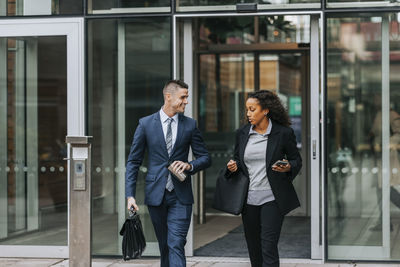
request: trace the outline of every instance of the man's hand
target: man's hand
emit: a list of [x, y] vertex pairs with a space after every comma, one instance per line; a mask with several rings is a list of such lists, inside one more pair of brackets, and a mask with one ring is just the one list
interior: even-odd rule
[[135, 199], [132, 197], [128, 197], [127, 202], [127, 208], [129, 211], [132, 206], [133, 206], [135, 211], [138, 211], [139, 209], [139, 208], [136, 203]]
[[171, 166], [174, 170], [174, 171], [178, 173], [182, 173], [184, 171], [188, 171], [192, 169], [190, 168], [192, 168], [190, 164], [185, 162], [179, 161], [174, 161], [171, 165]]

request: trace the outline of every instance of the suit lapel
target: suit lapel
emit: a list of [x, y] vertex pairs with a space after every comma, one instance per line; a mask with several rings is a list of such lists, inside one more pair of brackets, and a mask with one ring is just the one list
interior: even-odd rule
[[176, 149], [179, 145], [180, 142], [182, 138], [182, 135], [184, 131], [184, 116], [181, 114], [179, 114], [178, 117], [178, 122], [179, 120], [178, 126], [176, 139], [172, 150], [171, 155], [172, 156]]
[[274, 151], [275, 151], [278, 141], [279, 133], [279, 127], [276, 122], [275, 125], [273, 122], [271, 132], [268, 137], [268, 141], [266, 155], [266, 164], [267, 168], [268, 168], [271, 162], [272, 156]]
[[167, 151], [165, 139], [162, 127], [162, 123], [161, 121], [159, 112], [157, 112], [154, 117], [154, 125], [156, 137], [159, 141], [160, 139], [160, 144], [161, 148], [163, 151], [167, 156], [168, 158], [168, 151]]
[[240, 158], [241, 168], [245, 173], [248, 177], [249, 175], [246, 165], [244, 163], [244, 154], [245, 150], [249, 137], [249, 131], [251, 126], [249, 123], [247, 126], [242, 129], [241, 134], [239, 146], [239, 154]]

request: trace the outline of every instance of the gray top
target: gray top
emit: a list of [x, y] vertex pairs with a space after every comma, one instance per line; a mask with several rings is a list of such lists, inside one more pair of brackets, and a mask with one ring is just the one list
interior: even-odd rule
[[244, 162], [248, 170], [250, 179], [248, 196], [247, 200], [247, 204], [254, 205], [261, 205], [267, 202], [275, 200], [267, 175], [266, 168], [266, 152], [268, 141], [268, 135], [270, 134], [272, 127], [272, 123], [269, 119], [269, 124], [265, 134], [261, 134], [257, 133], [253, 128], [254, 126], [251, 127], [249, 133], [249, 139], [245, 149], [244, 156]]

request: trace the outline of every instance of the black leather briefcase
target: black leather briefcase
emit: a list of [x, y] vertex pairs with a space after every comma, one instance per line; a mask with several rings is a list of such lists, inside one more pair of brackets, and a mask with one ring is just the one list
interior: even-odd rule
[[213, 206], [215, 209], [226, 212], [231, 214], [238, 215], [241, 213], [245, 202], [247, 198], [248, 189], [249, 185], [249, 179], [239, 170], [234, 173], [230, 173], [229, 177], [225, 177], [226, 167], [221, 169], [218, 175], [217, 179], [215, 192]]
[[126, 261], [131, 259], [135, 259], [140, 258], [146, 246], [146, 242], [143, 231], [142, 225], [139, 214], [132, 210], [129, 210], [129, 218], [127, 218], [120, 231], [120, 235], [123, 236], [122, 246], [122, 250], [123, 258]]

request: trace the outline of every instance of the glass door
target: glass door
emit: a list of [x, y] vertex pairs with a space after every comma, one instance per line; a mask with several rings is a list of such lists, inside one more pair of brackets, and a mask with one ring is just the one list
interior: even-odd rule
[[[249, 93], [254, 92], [256, 86], [261, 90], [270, 90], [277, 93], [284, 104], [288, 109], [293, 128], [296, 135], [298, 148], [305, 159], [307, 129], [306, 98], [309, 79], [309, 53], [305, 51], [301, 52], [295, 52], [279, 53], [273, 51], [267, 52], [220, 54], [203, 54], [199, 56], [200, 65], [199, 84], [199, 127], [203, 132], [205, 140], [208, 145], [214, 164], [204, 172], [207, 178], [205, 193], [206, 212], [219, 213], [211, 208], [214, 195], [217, 174], [219, 170], [233, 154], [233, 148], [236, 129], [246, 123], [245, 110], [245, 102]], [[303, 205], [291, 215], [307, 216], [307, 198], [308, 193], [305, 166], [293, 183]]]
[[[235, 134], [235, 129], [246, 122], [244, 105], [248, 94], [257, 90], [270, 90], [276, 92], [288, 109], [293, 128], [296, 134], [298, 148], [303, 158], [303, 168], [294, 182], [302, 206], [291, 213], [282, 231], [283, 237], [287, 239], [291, 223], [301, 226], [297, 232], [303, 241], [301, 248], [302, 253], [297, 253], [296, 257], [322, 259], [322, 245], [320, 211], [321, 206], [320, 175], [320, 87], [320, 36], [319, 27], [320, 19], [318, 15], [311, 16], [288, 16], [254, 17], [255, 23], [259, 25], [258, 34], [251, 30], [251, 19], [242, 21], [236, 18], [229, 18], [231, 23], [236, 29], [229, 28], [224, 31], [206, 19], [199, 19], [199, 34], [197, 87], [198, 103], [198, 121], [213, 160], [213, 165], [204, 172], [204, 177], [199, 177], [198, 189], [198, 222], [201, 224], [224, 214], [212, 209], [212, 204], [217, 174], [220, 168], [232, 157]], [[205, 242], [199, 238], [194, 244], [196, 255], [214, 255], [210, 245], [208, 249], [196, 249]], [[241, 223], [232, 219], [225, 228], [239, 234], [242, 228], [232, 229]], [[184, 64], [185, 79], [187, 69], [190, 64]], [[198, 226], [194, 233], [202, 231]], [[255, 46], [251, 42], [261, 42]], [[220, 240], [229, 240], [229, 233], [225, 239]], [[237, 254], [232, 250], [232, 256]], [[205, 219], [206, 212], [209, 217]], [[266, 18], [268, 24], [264, 24]]]
[[[302, 244], [297, 257], [317, 259], [322, 259], [322, 244], [320, 210], [321, 206], [320, 175], [320, 88], [320, 41], [320, 15], [278, 16], [265, 16], [261, 15], [256, 17], [201, 18], [195, 21], [198, 29], [195, 34], [197, 46], [195, 55], [195, 93], [198, 98], [194, 109], [197, 116], [199, 125], [213, 160], [213, 165], [204, 172], [198, 179], [197, 187], [198, 201], [195, 205], [195, 217], [198, 224], [219, 221], [226, 225], [226, 233], [221, 233], [221, 240], [228, 240], [233, 233], [241, 233], [240, 218], [227, 219], [212, 207], [216, 179], [219, 169], [232, 157], [235, 131], [245, 120], [244, 106], [248, 93], [265, 89], [275, 91], [287, 107], [292, 121], [292, 126], [296, 133], [298, 147], [303, 159], [303, 169], [294, 182], [302, 206], [291, 213], [286, 222], [287, 229], [291, 229], [290, 222], [302, 227]], [[200, 237], [201, 229], [208, 228], [194, 224], [194, 255], [212, 256], [219, 251], [212, 250], [212, 245], [219, 241], [211, 240], [209, 244]], [[226, 22], [227, 28], [220, 27], [213, 19]], [[184, 70], [185, 79], [189, 64], [185, 55]], [[193, 34], [187, 32], [184, 26], [184, 41]], [[232, 256], [240, 255], [232, 249]], [[281, 235], [285, 235], [285, 225]]]
[[364, 260], [394, 260], [400, 258], [398, 237], [400, 197], [399, 160], [400, 120], [398, 68], [399, 56], [399, 25], [398, 14], [387, 14], [377, 13], [373, 16], [360, 14], [350, 14], [345, 17], [332, 16], [327, 19], [327, 155], [327, 178], [326, 182], [327, 206], [327, 249], [329, 259]]
[[40, 20], [5, 20], [0, 22], [0, 194], [0, 256], [15, 257], [21, 256], [38, 257], [68, 257], [68, 168], [65, 160], [68, 156], [65, 135], [84, 135], [84, 120], [83, 61], [83, 19], [42, 19]]
[[[89, 42], [89, 72], [90, 77], [88, 106], [89, 116], [89, 133], [93, 137], [93, 163], [94, 169], [92, 177], [93, 185], [93, 231], [104, 233], [93, 237], [94, 254], [99, 255], [121, 254], [122, 248], [122, 236], [118, 234], [127, 216], [125, 189], [125, 168], [132, 141], [139, 119], [159, 110], [163, 102], [162, 95], [160, 87], [169, 79], [170, 70], [169, 47], [169, 19], [162, 18], [158, 19], [158, 25], [149, 20], [141, 18], [117, 21], [111, 20], [93, 20], [89, 22], [89, 38], [97, 39], [97, 43]], [[146, 156], [139, 170], [136, 191], [136, 199], [139, 206], [143, 229], [147, 244], [143, 256], [159, 256], [159, 249], [155, 233], [147, 207], [144, 203], [145, 193], [145, 178], [148, 164]], [[108, 35], [104, 35], [104, 29], [114, 33], [118, 40], [110, 39]], [[116, 76], [111, 70], [112, 66], [118, 70]], [[149, 35], [149, 31], [159, 33]]]
[[[260, 90], [270, 90], [276, 92], [288, 110], [290, 121], [296, 137], [297, 143], [297, 147], [301, 155], [305, 162], [307, 157], [307, 138], [309, 120], [308, 119], [308, 102], [307, 98], [309, 85], [309, 55], [308, 51], [293, 53], [286, 53], [260, 54], [258, 59], [259, 69], [259, 82]], [[302, 216], [306, 223], [310, 223], [308, 203], [309, 187], [307, 164], [305, 164], [293, 183], [302, 206], [291, 213], [291, 215]]]

